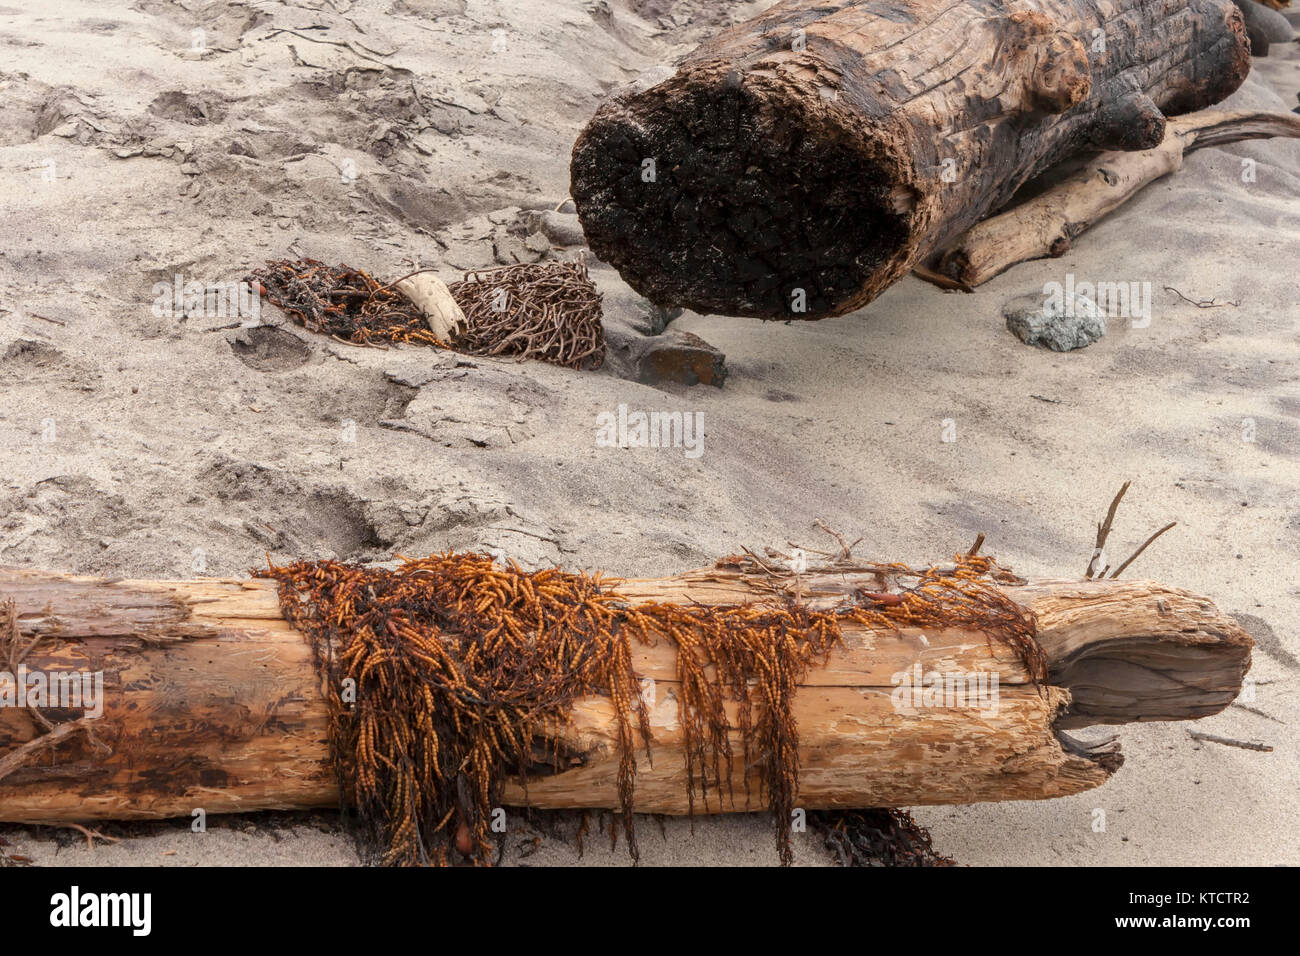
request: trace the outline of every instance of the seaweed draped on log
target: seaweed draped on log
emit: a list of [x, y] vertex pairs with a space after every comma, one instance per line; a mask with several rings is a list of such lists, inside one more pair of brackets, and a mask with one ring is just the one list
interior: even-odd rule
[[1249, 71], [1249, 54], [1240, 11], [1228, 0], [835, 0], [785, 0], [751, 21], [732, 27], [699, 47], [665, 80], [643, 79], [604, 103], [575, 143], [571, 165], [572, 192], [592, 251], [646, 297], [663, 306], [684, 306], [703, 313], [810, 319], [842, 314], [867, 303], [926, 256], [1005, 204], [1022, 183], [1071, 154], [1094, 149], [1148, 149], [1162, 140], [1166, 116], [1203, 108], [1233, 93]]

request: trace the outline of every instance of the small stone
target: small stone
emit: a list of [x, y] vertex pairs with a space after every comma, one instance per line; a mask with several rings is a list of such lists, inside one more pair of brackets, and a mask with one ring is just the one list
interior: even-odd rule
[[1086, 347], [1101, 338], [1106, 332], [1105, 316], [1092, 300], [1075, 294], [1060, 301], [1037, 294], [1018, 297], [1009, 302], [1002, 308], [1008, 329], [1025, 343], [1059, 351], [1068, 351]]
[[637, 331], [649, 336], [657, 336], [663, 333], [670, 323], [681, 316], [683, 311], [681, 308], [665, 308], [646, 299], [642, 298], [636, 302], [636, 313], [632, 318], [630, 324]]
[[419, 507], [407, 504], [399, 506], [399, 511], [403, 520], [408, 526], [417, 527], [423, 523], [430, 509], [426, 507]]
[[579, 247], [587, 245], [585, 235], [576, 214], [547, 211], [531, 211], [525, 215], [525, 222], [528, 229], [542, 233], [552, 244], [563, 247]]
[[528, 235], [524, 243], [526, 248], [535, 253], [539, 254], [543, 254], [551, 250], [551, 244], [548, 238], [542, 232], [538, 231]]
[[654, 341], [641, 355], [638, 362], [638, 381], [647, 384], [673, 383], [687, 385], [705, 384], [721, 388], [727, 375], [724, 354], [694, 334], [682, 331], [675, 331]]
[[493, 244], [494, 259], [499, 265], [513, 265], [519, 263], [531, 262], [535, 257], [517, 237], [506, 235], [495, 238]]

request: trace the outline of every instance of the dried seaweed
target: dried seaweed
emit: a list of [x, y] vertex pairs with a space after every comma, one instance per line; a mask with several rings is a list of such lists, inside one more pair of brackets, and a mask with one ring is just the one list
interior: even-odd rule
[[410, 300], [390, 286], [385, 286], [369, 274], [346, 265], [330, 266], [313, 259], [269, 261], [264, 268], [254, 270], [245, 280], [260, 285], [259, 292], [310, 331], [330, 335], [354, 344], [411, 342], [448, 347], [430, 331], [422, 314]]
[[509, 355], [538, 359], [571, 368], [598, 367], [604, 362], [605, 340], [601, 317], [601, 299], [582, 262], [550, 262], [510, 266], [500, 269], [466, 273], [464, 281], [449, 284], [449, 289], [466, 316], [467, 328], [456, 345], [476, 355]]
[[[576, 698], [599, 693], [612, 701], [617, 722], [619, 803], [630, 852], [638, 857], [633, 815], [637, 748], [650, 746], [649, 716], [632, 663], [631, 642], [670, 641], [675, 648], [690, 809], [722, 810], [724, 795], [735, 807], [734, 770], [738, 763], [748, 804], [752, 781], [771, 809], [780, 859], [791, 862], [790, 826], [798, 790], [798, 732], [791, 703], [806, 670], [841, 642], [844, 620], [894, 627], [968, 624], [1017, 649], [1035, 674], [1042, 654], [1033, 640], [1033, 621], [981, 576], [993, 565], [985, 558], [958, 554], [956, 570], [914, 572], [920, 583], [885, 604], [867, 597], [824, 612], [790, 601], [740, 605], [631, 604], [598, 576], [500, 566], [488, 555], [446, 553], [384, 569], [330, 561], [302, 562], [257, 573], [278, 580], [283, 614], [312, 641], [330, 713], [330, 749], [344, 799], [357, 808], [370, 858], [386, 864], [451, 863], [463, 855], [485, 864], [494, 858], [490, 821], [505, 779], [563, 770], [562, 732]], [[732, 754], [732, 733], [739, 733], [741, 754]]]
[[464, 280], [447, 287], [466, 316], [465, 328], [450, 342], [441, 341], [429, 328], [420, 310], [391, 283], [384, 285], [369, 274], [346, 265], [328, 266], [314, 259], [271, 261], [247, 277], [268, 300], [310, 331], [327, 334], [353, 344], [412, 343], [431, 345], [479, 355], [507, 355], [544, 361], [576, 369], [600, 367], [606, 353], [600, 296], [581, 261], [525, 264], [467, 274]]
[[936, 852], [933, 848], [930, 834], [914, 820], [908, 811], [894, 808], [880, 808], [851, 811], [816, 811], [808, 815], [808, 824], [822, 836], [824, 844], [835, 856], [842, 867], [943, 867], [955, 865], [955, 861]]
[[859, 594], [863, 603], [848, 613], [848, 617], [869, 627], [963, 628], [985, 633], [989, 638], [1011, 649], [1024, 663], [1034, 681], [1046, 679], [1048, 672], [1047, 657], [1035, 637], [1037, 625], [1032, 613], [1006, 596], [992, 581], [1000, 570], [994, 558], [971, 553], [955, 554], [955, 566], [943, 569], [934, 566], [919, 573], [903, 564], [876, 565], [882, 573], [919, 578], [914, 587], [886, 595]]

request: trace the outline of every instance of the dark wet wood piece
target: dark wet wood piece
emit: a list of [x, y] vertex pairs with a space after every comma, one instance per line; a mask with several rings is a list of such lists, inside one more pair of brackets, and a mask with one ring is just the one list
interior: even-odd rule
[[687, 307], [703, 313], [810, 319], [843, 314], [870, 301], [923, 258], [1005, 204], [1021, 184], [1069, 155], [1091, 149], [1144, 149], [1161, 142], [1165, 116], [1201, 109], [1226, 97], [1242, 83], [1250, 66], [1242, 16], [1231, 0], [1045, 0], [1034, 5], [991, 0], [785, 0], [753, 20], [733, 27], [703, 45], [663, 82], [641, 81], [606, 102], [577, 140], [571, 162], [572, 193], [591, 249], [639, 292], [660, 305]]

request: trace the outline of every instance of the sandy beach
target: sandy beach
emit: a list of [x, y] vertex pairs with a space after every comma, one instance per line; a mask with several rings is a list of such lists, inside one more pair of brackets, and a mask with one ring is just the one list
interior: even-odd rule
[[[0, 564], [119, 577], [240, 576], [257, 567], [307, 556], [374, 562], [454, 548], [497, 551], [530, 568], [558, 565], [630, 576], [671, 575], [748, 546], [824, 543], [816, 519], [862, 541], [860, 555], [919, 564], [948, 557], [985, 533], [985, 550], [1027, 577], [1082, 576], [1097, 523], [1121, 483], [1132, 480], [1111, 546], [1129, 550], [1169, 520], [1178, 523], [1126, 573], [1207, 594], [1255, 637], [1254, 665], [1241, 701], [1197, 723], [1121, 727], [1126, 764], [1106, 786], [1068, 799], [914, 809], [940, 851], [964, 865], [1299, 865], [1300, 582], [1300, 141], [1269, 140], [1205, 149], [1085, 234], [1064, 257], [1021, 264], [967, 295], [905, 278], [861, 311], [811, 323], [685, 314], [673, 323], [726, 353], [726, 385], [639, 384], [615, 357], [597, 372], [415, 347], [361, 348], [309, 333], [267, 304], [256, 327], [227, 317], [159, 314], [159, 282], [235, 283], [269, 259], [312, 257], [393, 278], [432, 265], [446, 282], [506, 260], [531, 212], [564, 208], [573, 140], [608, 91], [768, 5], [680, 0], [344, 0], [202, 3], [197, 0], [53, 0], [0, 8]], [[89, 849], [78, 832], [3, 824], [0, 836], [39, 865], [355, 865], [359, 860], [335, 813], [247, 814], [191, 834], [187, 820], [101, 829], [121, 841]], [[1150, 324], [1115, 319], [1097, 344], [1066, 354], [1026, 346], [1006, 329], [1003, 304], [1064, 279], [1151, 283]], [[778, 861], [764, 816], [643, 823], [643, 865], [769, 865]], [[702, 450], [600, 447], [596, 418], [619, 407], [700, 414]], [[1300, 45], [1276, 44], [1224, 106], [1292, 111], [1300, 88]], [[508, 835], [506, 861], [523, 865], [629, 865], [625, 850], [593, 837], [580, 860], [570, 840], [524, 827]], [[610, 267], [592, 262], [612, 346], [636, 339], [640, 299]], [[1272, 744], [1265, 754], [1190, 739], [1189, 729]], [[813, 834], [796, 835], [798, 865], [832, 864]], [[578, 249], [557, 247], [533, 255], [572, 259]]]

